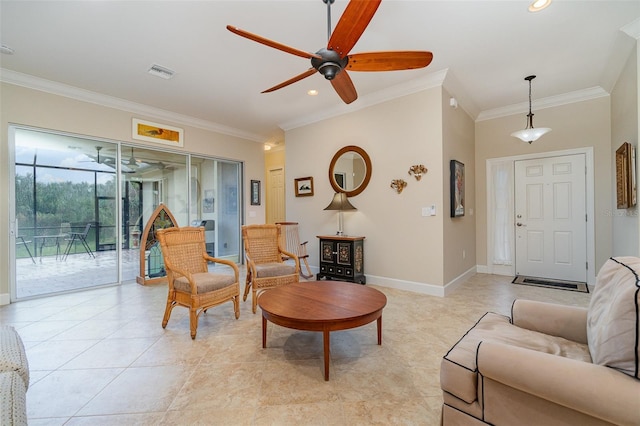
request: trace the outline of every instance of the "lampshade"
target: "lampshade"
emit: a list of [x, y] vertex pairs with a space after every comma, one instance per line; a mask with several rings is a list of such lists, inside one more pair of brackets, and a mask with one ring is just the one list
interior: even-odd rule
[[324, 210], [335, 210], [342, 211], [353, 210], [357, 210], [349, 201], [346, 193], [339, 192], [341, 193], [335, 193], [335, 194], [331, 202]]
[[516, 137], [520, 139], [524, 142], [530, 143], [538, 139], [545, 134], [552, 130], [550, 128], [528, 128], [523, 130], [517, 131], [512, 133], [511, 136]]
[[527, 115], [527, 123], [525, 129], [511, 133], [511, 136], [516, 137], [520, 139], [524, 142], [528, 142], [530, 144], [538, 139], [545, 134], [552, 130], [549, 128], [534, 128], [533, 123], [533, 119], [531, 93], [531, 81], [537, 76], [532, 75], [524, 78], [529, 82], [529, 112]]
[[336, 235], [340, 236], [344, 235], [343, 228], [343, 211], [350, 211], [357, 210], [349, 201], [346, 193], [340, 192], [335, 194], [331, 202], [324, 210], [333, 210], [338, 211], [338, 229]]

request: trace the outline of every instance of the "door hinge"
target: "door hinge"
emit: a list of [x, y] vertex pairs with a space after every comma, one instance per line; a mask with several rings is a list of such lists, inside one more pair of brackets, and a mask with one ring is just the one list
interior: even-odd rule
[[586, 262], [585, 267], [586, 265], [586, 270], [588, 270], [588, 262]]
[[588, 222], [588, 214], [585, 214], [585, 221]]

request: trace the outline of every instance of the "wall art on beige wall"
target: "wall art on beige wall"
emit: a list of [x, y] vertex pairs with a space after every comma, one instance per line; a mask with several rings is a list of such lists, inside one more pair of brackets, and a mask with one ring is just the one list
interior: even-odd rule
[[175, 127], [142, 120], [134, 118], [132, 120], [132, 138], [134, 139], [174, 146], [179, 147], [183, 147], [183, 129]]
[[635, 149], [630, 143], [625, 142], [617, 149], [615, 158], [616, 164], [616, 191], [617, 209], [623, 209], [631, 208], [636, 205], [637, 201], [635, 165]]
[[450, 160], [450, 189], [451, 217], [457, 217], [464, 216], [465, 212], [465, 183], [464, 164], [455, 160]]
[[310, 196], [314, 196], [313, 177], [304, 177], [302, 178], [295, 178], [295, 197]]

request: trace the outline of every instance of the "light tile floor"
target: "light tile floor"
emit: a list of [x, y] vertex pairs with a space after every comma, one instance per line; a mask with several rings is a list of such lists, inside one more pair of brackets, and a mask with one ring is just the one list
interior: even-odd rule
[[190, 339], [187, 309], [176, 307], [166, 330], [161, 325], [166, 298], [166, 286], [160, 285], [143, 287], [134, 283], [20, 302], [0, 307], [0, 323], [14, 325], [25, 342], [31, 375], [31, 383], [27, 395], [29, 425], [145, 425], [168, 424], [265, 425], [439, 425], [442, 400], [439, 384], [440, 357], [488, 310], [508, 315], [514, 298], [524, 298], [582, 306], [588, 305], [589, 294], [509, 284], [509, 277], [476, 274], [446, 299], [371, 285], [387, 295], [388, 303], [383, 312], [383, 345], [377, 346], [375, 323], [356, 329], [331, 333], [331, 377], [328, 383], [323, 380], [322, 335], [318, 333], [296, 331], [269, 324], [268, 349], [261, 348], [261, 315], [251, 313], [251, 301], [241, 302], [241, 318], [235, 321], [231, 303], [222, 305], [201, 316], [196, 340]]

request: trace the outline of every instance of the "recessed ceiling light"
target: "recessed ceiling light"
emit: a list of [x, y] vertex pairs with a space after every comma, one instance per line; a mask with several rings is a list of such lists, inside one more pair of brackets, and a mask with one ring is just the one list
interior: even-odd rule
[[528, 9], [531, 12], [537, 12], [542, 10], [551, 4], [551, 0], [536, 0], [532, 3], [531, 3]]
[[307, 94], [310, 96], [315, 96], [319, 94], [318, 90], [312, 89], [307, 92]]
[[149, 74], [157, 76], [164, 79], [170, 79], [174, 76], [175, 72], [172, 70], [162, 66], [155, 64], [149, 68], [148, 72]]
[[264, 144], [264, 150], [267, 151], [272, 149], [271, 145], [268, 144]]
[[3, 44], [0, 47], [0, 52], [4, 54], [12, 55], [14, 52], [14, 50], [8, 46], [7, 46]]

